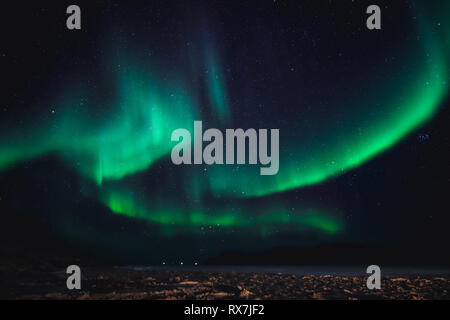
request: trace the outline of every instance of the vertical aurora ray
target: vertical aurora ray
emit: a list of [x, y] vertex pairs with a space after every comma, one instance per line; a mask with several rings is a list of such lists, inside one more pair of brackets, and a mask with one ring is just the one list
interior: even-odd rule
[[208, 72], [207, 83], [210, 102], [216, 114], [221, 121], [227, 123], [230, 117], [229, 106], [228, 106], [226, 90], [224, 80], [220, 66], [217, 62], [215, 56], [209, 52], [207, 54], [208, 68]]
[[196, 116], [196, 107], [184, 88], [176, 84], [164, 87], [154, 80], [138, 72], [128, 72], [120, 75], [120, 96], [117, 108], [120, 112], [114, 115], [107, 127], [99, 135], [98, 141], [96, 141], [96, 152], [90, 158], [83, 169], [88, 175], [92, 175], [98, 183], [105, 179], [120, 179], [127, 175], [147, 169], [153, 162], [168, 154], [171, 149], [171, 145], [167, 143], [173, 130], [182, 127], [190, 128]]

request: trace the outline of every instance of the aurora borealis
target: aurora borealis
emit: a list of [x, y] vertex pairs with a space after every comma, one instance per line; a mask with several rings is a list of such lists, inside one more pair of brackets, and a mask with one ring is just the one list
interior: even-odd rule
[[[340, 178], [355, 175], [366, 165], [375, 165], [382, 155], [397, 148], [438, 117], [448, 97], [450, 76], [449, 5], [445, 1], [446, 10], [418, 1], [407, 1], [385, 9], [384, 30], [372, 33], [365, 29], [358, 11], [364, 5], [347, 3], [348, 9], [337, 9], [338, 4], [321, 11], [312, 4], [273, 3], [262, 4], [194, 5], [185, 14], [187, 3], [147, 4], [144, 11], [122, 4], [107, 4], [96, 10], [99, 25], [87, 14], [86, 30], [75, 38], [59, 29], [68, 42], [60, 52], [75, 51], [72, 60], [55, 49], [53, 68], [39, 74], [43, 81], [32, 81], [21, 98], [23, 105], [12, 106], [19, 99], [12, 94], [10, 106], [0, 121], [0, 176], [51, 156], [75, 176], [76, 191], [68, 191], [76, 203], [93, 202], [113, 219], [118, 216], [140, 226], [148, 224], [152, 231], [148, 241], [152, 245], [162, 239], [174, 239], [180, 236], [207, 242], [209, 238], [221, 239], [234, 249], [242, 241], [261, 241], [261, 248], [279, 243], [299, 245], [350, 237], [346, 219], [350, 211], [361, 216], [377, 210], [355, 201], [347, 202], [322, 190]], [[259, 165], [209, 165], [175, 166], [170, 162], [171, 134], [177, 128], [191, 129], [195, 120], [201, 120], [209, 128], [280, 128], [280, 162], [278, 174], [270, 176], [259, 175]], [[64, 204], [11, 200], [9, 204], [24, 210], [52, 212], [57, 230], [62, 236], [72, 239], [84, 238], [83, 245], [105, 247], [115, 228], [102, 227], [100, 240], [84, 236], [92, 227], [71, 221], [80, 207], [67, 208]], [[124, 244], [125, 249], [133, 246], [134, 233]], [[94, 219], [96, 210], [82, 207]], [[4, 201], [12, 191], [5, 191]]]

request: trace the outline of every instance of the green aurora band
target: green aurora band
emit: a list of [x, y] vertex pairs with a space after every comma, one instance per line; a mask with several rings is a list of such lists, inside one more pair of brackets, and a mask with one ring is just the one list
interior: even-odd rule
[[[259, 166], [240, 166], [236, 175], [237, 166], [210, 166], [205, 176], [197, 171], [187, 173], [183, 182], [184, 190], [178, 197], [188, 196], [200, 205], [187, 208], [170, 208], [170, 199], [163, 197], [158, 206], [136, 199], [131, 186], [123, 187], [105, 187], [104, 183], [113, 181], [120, 186], [121, 180], [149, 169], [156, 161], [167, 160], [173, 145], [169, 138], [174, 129], [185, 128], [192, 130], [193, 121], [201, 119], [198, 97], [191, 93], [189, 86], [174, 74], [167, 82], [155, 72], [143, 72], [149, 67], [143, 67], [130, 59], [120, 60], [125, 69], [116, 75], [118, 87], [117, 98], [105, 115], [93, 119], [89, 103], [72, 94], [72, 98], [64, 97], [61, 103], [51, 101], [58, 111], [52, 119], [33, 124], [21, 131], [17, 128], [2, 128], [0, 144], [0, 172], [25, 161], [51, 153], [57, 154], [79, 173], [95, 183], [99, 191], [87, 195], [95, 198], [115, 213], [165, 226], [184, 226], [197, 231], [201, 226], [219, 225], [223, 227], [249, 228], [257, 225], [259, 229], [291, 227], [301, 230], [310, 228], [332, 235], [344, 230], [340, 220], [316, 211], [300, 210], [293, 212], [270, 205], [253, 216], [242, 207], [232, 211], [217, 204], [208, 210], [202, 203], [206, 195], [241, 200], [250, 197], [259, 197], [319, 183], [357, 167], [398, 143], [403, 138], [431, 119], [437, 112], [448, 91], [448, 47], [440, 45], [440, 38], [422, 29], [427, 44], [427, 48], [410, 48], [400, 59], [413, 68], [399, 69], [396, 74], [381, 65], [379, 69], [384, 73], [386, 82], [373, 81], [364, 85], [359, 98], [353, 96], [333, 103], [345, 109], [350, 100], [353, 106], [361, 106], [372, 111], [361, 113], [356, 107], [339, 115], [340, 125], [325, 122], [320, 124], [320, 129], [302, 133], [301, 125], [280, 131], [280, 170], [276, 176], [259, 176]], [[208, 93], [210, 110], [220, 121], [232, 119], [223, 74], [211, 49], [206, 56], [210, 71], [204, 80]]]
[[[394, 84], [374, 84], [373, 87], [384, 88], [376, 92], [367, 91], [367, 96], [356, 103], [375, 111], [366, 115], [346, 114], [346, 119], [342, 119], [341, 128], [331, 124], [327, 126], [315, 137], [311, 136], [309, 141], [300, 135], [308, 136], [308, 133], [292, 131], [298, 136], [293, 136], [289, 130], [280, 130], [280, 169], [278, 174], [273, 176], [260, 176], [258, 172], [259, 168], [249, 166], [240, 168], [238, 183], [227, 168], [219, 167], [212, 167], [210, 178], [210, 184], [216, 193], [239, 196], [263, 196], [292, 189], [321, 183], [335, 176], [357, 167], [393, 146], [415, 129], [428, 121], [435, 115], [447, 93], [448, 67], [443, 57], [436, 48], [431, 54], [435, 56], [433, 61], [420, 65], [420, 61], [427, 61], [426, 55], [411, 60], [410, 65], [416, 65], [417, 74], [413, 76], [407, 71], [397, 77], [402, 80]], [[283, 157], [282, 149], [287, 154], [294, 154], [296, 157]], [[379, 105], [377, 97], [383, 96], [383, 106]], [[364, 126], [355, 125], [355, 116], [358, 116], [357, 123], [364, 123]], [[316, 141], [323, 141], [322, 145]]]
[[30, 130], [20, 137], [14, 136], [7, 136], [2, 139], [0, 153], [0, 170], [4, 169], [28, 159], [49, 153], [55, 152], [59, 154], [84, 175], [101, 184], [104, 179], [120, 179], [127, 175], [136, 173], [146, 169], [155, 161], [166, 155], [171, 149], [170, 142], [170, 135], [175, 128], [191, 126], [196, 116], [194, 105], [186, 91], [175, 83], [171, 86], [162, 86], [149, 75], [135, 69], [130, 69], [118, 75], [119, 91], [118, 100], [114, 110], [99, 121], [92, 121], [88, 109], [83, 113], [72, 107], [79, 104], [82, 100], [74, 98], [60, 104], [61, 115], [56, 115], [52, 123], [41, 124], [43, 129], [38, 131]]
[[151, 210], [141, 203], [136, 200], [136, 197], [127, 192], [119, 192], [116, 190], [113, 192], [108, 192], [101, 196], [101, 201], [115, 213], [125, 215], [132, 218], [142, 219], [165, 227], [165, 230], [171, 230], [169, 234], [179, 233], [186, 229], [191, 233], [202, 230], [201, 227], [240, 228], [244, 228], [250, 232], [256, 229], [263, 236], [267, 235], [275, 231], [314, 229], [328, 235], [333, 235], [343, 231], [343, 223], [329, 214], [324, 214], [310, 208], [305, 208], [299, 212], [290, 210], [279, 204], [260, 209], [258, 215], [248, 215], [244, 214], [242, 209], [230, 208], [225, 208], [222, 206], [212, 209], [208, 212], [204, 212], [205, 209], [183, 212], [180, 208], [172, 209], [162, 209]]
[[[280, 169], [278, 174], [273, 176], [260, 176], [258, 166], [239, 166], [239, 180], [224, 166], [212, 167], [209, 176], [211, 188], [218, 194], [240, 197], [260, 197], [297, 188], [319, 184], [359, 166], [392, 147], [435, 116], [449, 92], [450, 71], [450, 29], [445, 29], [435, 25], [430, 25], [428, 19], [419, 15], [416, 26], [418, 38], [422, 37], [422, 42], [411, 45], [410, 49], [402, 51], [401, 56], [396, 58], [403, 61], [401, 67], [396, 66], [395, 74], [381, 61], [369, 61], [383, 75], [369, 80], [365, 84], [361, 84], [360, 95], [347, 97], [333, 103], [343, 110], [340, 114], [334, 115], [335, 121], [328, 122], [322, 119], [320, 128], [311, 128], [307, 120], [297, 119], [300, 123], [294, 127], [284, 126], [280, 132]], [[433, 13], [437, 21], [447, 21], [449, 17], [450, 3], [446, 4], [440, 13]], [[370, 110], [361, 114], [359, 107]], [[347, 106], [357, 106], [348, 110]], [[308, 131], [301, 128], [312, 129]]]

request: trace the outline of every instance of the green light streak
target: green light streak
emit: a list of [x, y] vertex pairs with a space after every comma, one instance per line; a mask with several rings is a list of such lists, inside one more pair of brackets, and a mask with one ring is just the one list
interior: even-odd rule
[[[350, 103], [354, 112], [342, 120], [344, 124], [338, 127], [331, 124], [321, 127], [315, 139], [305, 140], [303, 133], [307, 136], [309, 132], [303, 132], [301, 127], [294, 133], [280, 129], [280, 170], [276, 176], [259, 176], [256, 168], [249, 166], [239, 168], [239, 179], [232, 175], [231, 169], [224, 166], [212, 168], [210, 176], [210, 183], [215, 193], [243, 197], [263, 196], [296, 188], [318, 184], [359, 166], [395, 145], [413, 131], [431, 119], [437, 112], [448, 91], [448, 83], [449, 75], [445, 56], [436, 43], [430, 40], [433, 45], [428, 47], [426, 52], [422, 52], [409, 59], [405, 65], [415, 66], [415, 73], [411, 73], [408, 68], [404, 71], [399, 70], [394, 81], [370, 85], [376, 89], [367, 90], [367, 95], [353, 98]], [[392, 78], [393, 70], [385, 70], [386, 79]], [[373, 111], [361, 113], [360, 108]], [[349, 109], [343, 106], [342, 110]]]
[[[202, 227], [239, 228], [240, 234], [246, 229], [256, 228], [260, 230], [285, 230], [287, 229], [296, 231], [303, 230], [316, 230], [328, 235], [334, 235], [343, 231], [343, 225], [339, 219], [331, 217], [331, 215], [319, 213], [315, 210], [308, 209], [303, 212], [298, 211], [294, 212], [282, 209], [282, 206], [268, 206], [260, 211], [252, 210], [249, 215], [243, 213], [241, 209], [220, 208], [219, 204], [216, 208], [205, 210], [200, 210], [184, 211], [180, 209], [161, 209], [151, 210], [141, 202], [136, 201], [135, 197], [128, 192], [120, 191], [110, 191], [101, 196], [101, 202], [113, 212], [117, 214], [124, 215], [128, 217], [140, 219], [163, 226], [175, 227], [183, 227], [179, 230], [189, 229], [191, 232]], [[176, 231], [172, 230], [175, 235]]]
[[219, 64], [215, 60], [214, 55], [210, 54], [209, 53], [208, 58], [209, 63], [207, 83], [209, 96], [211, 104], [215, 112], [218, 116], [219, 120], [223, 121], [225, 120], [229, 120], [229, 109], [226, 96], [226, 91], [224, 82], [223, 77], [220, 70]]
[[[59, 111], [50, 119], [37, 121], [24, 128], [2, 128], [0, 144], [0, 172], [25, 161], [50, 153], [58, 154], [82, 175], [96, 182], [99, 186], [99, 196], [85, 195], [97, 199], [115, 213], [160, 225], [169, 234], [176, 234], [179, 228], [197, 233], [200, 227], [219, 226], [226, 229], [239, 228], [244, 232], [254, 227], [266, 234], [278, 229], [315, 230], [332, 236], [343, 231], [343, 223], [320, 210], [298, 210], [291, 212], [282, 205], [269, 205], [262, 208], [246, 208], [245, 200], [236, 198], [258, 197], [321, 183], [361, 165], [392, 147], [435, 116], [448, 91], [449, 67], [449, 42], [439, 45], [442, 40], [425, 26], [419, 26], [424, 33], [425, 47], [411, 48], [399, 60], [398, 70], [392, 70], [382, 65], [377, 70], [379, 78], [361, 84], [360, 90], [349, 95], [346, 100], [330, 101], [330, 111], [335, 105], [342, 106], [335, 116], [342, 120], [339, 125], [328, 119], [312, 119], [312, 133], [302, 127], [280, 128], [280, 170], [276, 176], [260, 176], [258, 166], [211, 166], [200, 173], [191, 168], [185, 168], [185, 179], [174, 180], [173, 184], [180, 184], [185, 193], [174, 197], [163, 197], [154, 204], [149, 200], [143, 201], [130, 191], [112, 191], [105, 186], [108, 180], [115, 180], [119, 186], [123, 178], [149, 169], [155, 162], [166, 157], [173, 146], [169, 137], [175, 128], [186, 128], [192, 131], [193, 122], [202, 118], [198, 106], [199, 97], [193, 96], [191, 87], [179, 79], [178, 75], [161, 76], [148, 70], [147, 66], [136, 66], [133, 60], [125, 57], [121, 63], [123, 68], [114, 75], [117, 85], [110, 104], [100, 105], [88, 101], [80, 108], [83, 92], [64, 96], [61, 103], [53, 102], [42, 108], [46, 110], [53, 108]], [[231, 120], [226, 93], [226, 81], [217, 58], [209, 49], [205, 59], [208, 71], [204, 79], [213, 114], [219, 122]], [[224, 196], [231, 200], [232, 207], [224, 207], [213, 200]], [[97, 110], [102, 110], [101, 116], [95, 115]], [[135, 190], [135, 186], [120, 189]], [[213, 201], [213, 205], [206, 205], [206, 201]]]
[[170, 137], [173, 130], [181, 127], [190, 128], [196, 116], [196, 108], [186, 89], [174, 82], [170, 85], [163, 86], [149, 74], [134, 70], [120, 73], [118, 77], [119, 91], [117, 102], [106, 109], [111, 110], [98, 121], [93, 121], [84, 108], [81, 112], [75, 112], [78, 105], [78, 99], [67, 100], [56, 108], [63, 111], [50, 123], [43, 123], [35, 126], [40, 130], [28, 130], [29, 133], [18, 135], [10, 135], [0, 141], [0, 170], [4, 170], [16, 164], [32, 158], [52, 152], [59, 154], [80, 172], [100, 184], [105, 179], [120, 179], [126, 176], [147, 169], [152, 163], [171, 152]]

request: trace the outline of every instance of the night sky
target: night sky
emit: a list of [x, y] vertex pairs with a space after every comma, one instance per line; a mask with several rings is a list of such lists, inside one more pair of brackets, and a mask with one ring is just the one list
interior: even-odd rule
[[[366, 244], [425, 243], [431, 247], [449, 248], [449, 147], [450, 1], [266, 1], [126, 1], [28, 2], [17, 1], [1, 14], [0, 187], [0, 205], [36, 216], [46, 231], [95, 254], [132, 261], [158, 263], [200, 262], [225, 250], [253, 252], [276, 247], [312, 247], [322, 244]], [[178, 128], [192, 129], [194, 120], [202, 120], [204, 128], [280, 129], [280, 164], [277, 176], [259, 175], [260, 165], [174, 165], [170, 159], [172, 131]], [[382, 30], [366, 29], [366, 7], [377, 3], [382, 9]], [[82, 13], [82, 30], [66, 29], [66, 6], [78, 3]], [[10, 217], [4, 213], [0, 218], [6, 223]]]

